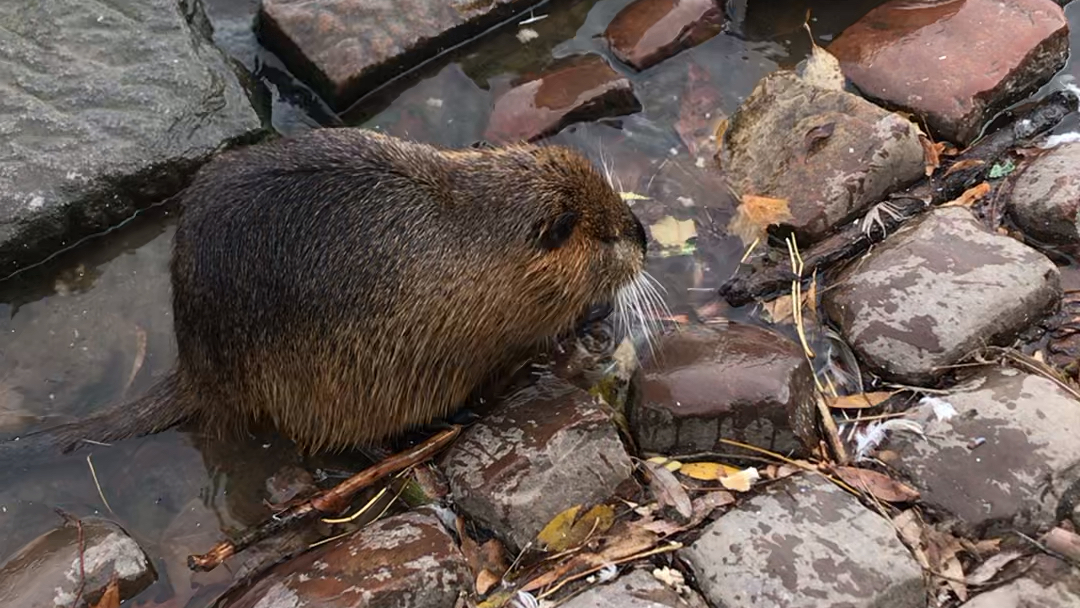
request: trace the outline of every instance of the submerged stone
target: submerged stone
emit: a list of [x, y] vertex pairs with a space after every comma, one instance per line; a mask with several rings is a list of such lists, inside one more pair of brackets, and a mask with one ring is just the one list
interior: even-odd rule
[[605, 30], [604, 35], [616, 57], [638, 70], [643, 70], [681, 51], [700, 44], [721, 32], [724, 22], [723, 8], [714, 0], [636, 0], [618, 13]]
[[960, 145], [969, 144], [993, 115], [1037, 89], [1065, 64], [1068, 54], [1068, 24], [1061, 7], [1051, 0], [976, 0], [916, 3], [905, 0], [893, 0], [874, 9], [842, 33], [828, 48], [840, 60], [844, 73], [865, 95], [889, 107], [902, 109], [924, 118], [933, 132]]
[[540, 75], [524, 79], [497, 99], [484, 138], [491, 143], [504, 143], [520, 141], [533, 141], [555, 133], [573, 123], [632, 113], [641, 109], [629, 79], [615, 71], [601, 56], [591, 54], [570, 57], [556, 62]]

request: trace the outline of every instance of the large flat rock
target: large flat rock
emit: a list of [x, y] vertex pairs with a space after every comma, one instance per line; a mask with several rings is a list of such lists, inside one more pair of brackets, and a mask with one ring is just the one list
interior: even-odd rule
[[1056, 306], [1061, 296], [1059, 271], [1044, 255], [1012, 238], [987, 232], [966, 208], [952, 207], [935, 210], [896, 233], [840, 277], [824, 298], [825, 308], [846, 339], [870, 370], [890, 380], [916, 384], [931, 381], [945, 372], [946, 368], [985, 344], [1005, 344]]
[[1014, 181], [1009, 204], [1009, 215], [1025, 235], [1046, 244], [1068, 246], [1080, 245], [1080, 225], [1077, 221], [1080, 207], [1080, 143], [1074, 142], [1058, 146], [1037, 157], [1022, 169]]
[[1061, 502], [1068, 502], [1069, 487], [1080, 477], [1080, 446], [1075, 438], [1080, 435], [1080, 402], [1052, 380], [1007, 368], [990, 370], [965, 382], [962, 388], [938, 399], [952, 405], [951, 409], [925, 401], [909, 413], [924, 426], [925, 437], [904, 433], [897, 434], [888, 447], [899, 455], [890, 463], [920, 490], [923, 504], [935, 510], [942, 517], [952, 519], [966, 533], [983, 535], [1016, 529], [1032, 535], [1054, 524]]
[[468, 39], [535, 4], [535, 0], [263, 0], [258, 19], [258, 36], [265, 46], [276, 53], [296, 76], [310, 85], [335, 109], [343, 110], [369, 90], [437, 55], [445, 49]]
[[800, 475], [779, 481], [706, 527], [701, 537], [679, 554], [689, 565], [710, 605], [728, 608], [906, 608], [926, 605], [922, 570], [898, 538], [891, 523], [859, 503], [858, 499], [817, 475]]
[[984, 122], [1001, 110], [1037, 89], [1065, 64], [1068, 54], [1068, 25], [1061, 7], [1051, 0], [976, 0], [916, 3], [905, 0], [892, 0], [873, 10], [842, 33], [828, 48], [841, 62], [845, 74], [868, 97], [924, 117], [933, 133], [962, 145], [970, 143], [980, 131]]
[[198, 8], [172, 0], [131, 0], [121, 3], [69, 1], [7, 0], [0, 2], [0, 278], [86, 235], [117, 223], [142, 205], [175, 194], [197, 168], [220, 146], [252, 135], [262, 128], [259, 120], [222, 53], [188, 23], [185, 14], [199, 16]]

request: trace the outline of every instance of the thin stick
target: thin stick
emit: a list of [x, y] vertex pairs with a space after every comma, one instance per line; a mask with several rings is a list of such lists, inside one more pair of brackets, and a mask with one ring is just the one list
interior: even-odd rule
[[115, 513], [104, 496], [103, 490], [100, 484], [93, 464], [91, 460], [91, 456], [89, 453], [86, 459], [94, 482], [100, 498], [110, 513], [116, 514]]
[[345, 510], [356, 493], [385, 477], [429, 459], [455, 440], [461, 432], [461, 427], [455, 425], [430, 438], [422, 444], [411, 449], [391, 456], [346, 480], [337, 486], [309, 500], [291, 507], [255, 528], [248, 529], [235, 540], [221, 541], [205, 554], [188, 556], [188, 568], [194, 571], [210, 571], [235, 554], [272, 535], [313, 517], [321, 515], [336, 515]]

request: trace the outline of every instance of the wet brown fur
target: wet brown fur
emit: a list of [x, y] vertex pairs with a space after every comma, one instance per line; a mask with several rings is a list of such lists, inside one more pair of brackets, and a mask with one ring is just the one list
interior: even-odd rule
[[68, 450], [84, 439], [109, 441], [158, 431], [191, 418], [210, 431], [238, 430], [253, 421], [268, 421], [306, 450], [333, 450], [374, 443], [453, 412], [481, 382], [540, 342], [568, 330], [589, 306], [605, 302], [642, 272], [645, 245], [643, 228], [617, 194], [587, 159], [565, 148], [524, 145], [494, 149], [443, 150], [358, 129], [326, 129], [222, 155], [202, 169], [184, 195], [171, 268], [178, 359], [175, 371], [143, 397], [82, 422], [49, 431]]

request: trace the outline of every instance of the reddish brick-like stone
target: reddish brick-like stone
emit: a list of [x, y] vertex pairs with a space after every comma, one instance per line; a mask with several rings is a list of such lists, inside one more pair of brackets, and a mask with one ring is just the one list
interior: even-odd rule
[[535, 3], [530, 0], [263, 0], [258, 19], [258, 33], [263, 44], [276, 53], [296, 76], [310, 85], [335, 109], [343, 110], [367, 91], [434, 56], [449, 46], [462, 42]]
[[502, 143], [514, 141], [532, 141], [557, 132], [569, 124], [637, 112], [641, 107], [633, 92], [632, 84], [598, 55], [587, 54], [570, 57], [557, 62], [541, 75], [522, 81], [497, 99], [484, 138], [493, 143]]
[[639, 70], [645, 69], [685, 49], [698, 45], [719, 33], [723, 29], [724, 15], [722, 8], [713, 0], [637, 0], [620, 11], [610, 23], [604, 34], [614, 54], [622, 61]]
[[828, 48], [839, 59], [845, 75], [868, 97], [894, 108], [900, 108], [923, 116], [935, 134], [963, 145], [972, 142], [987, 119], [1047, 81], [1066, 61], [1068, 50], [1068, 25], [1061, 7], [1050, 0], [974, 0], [914, 5], [907, 0], [893, 0], [875, 9], [842, 33]]

